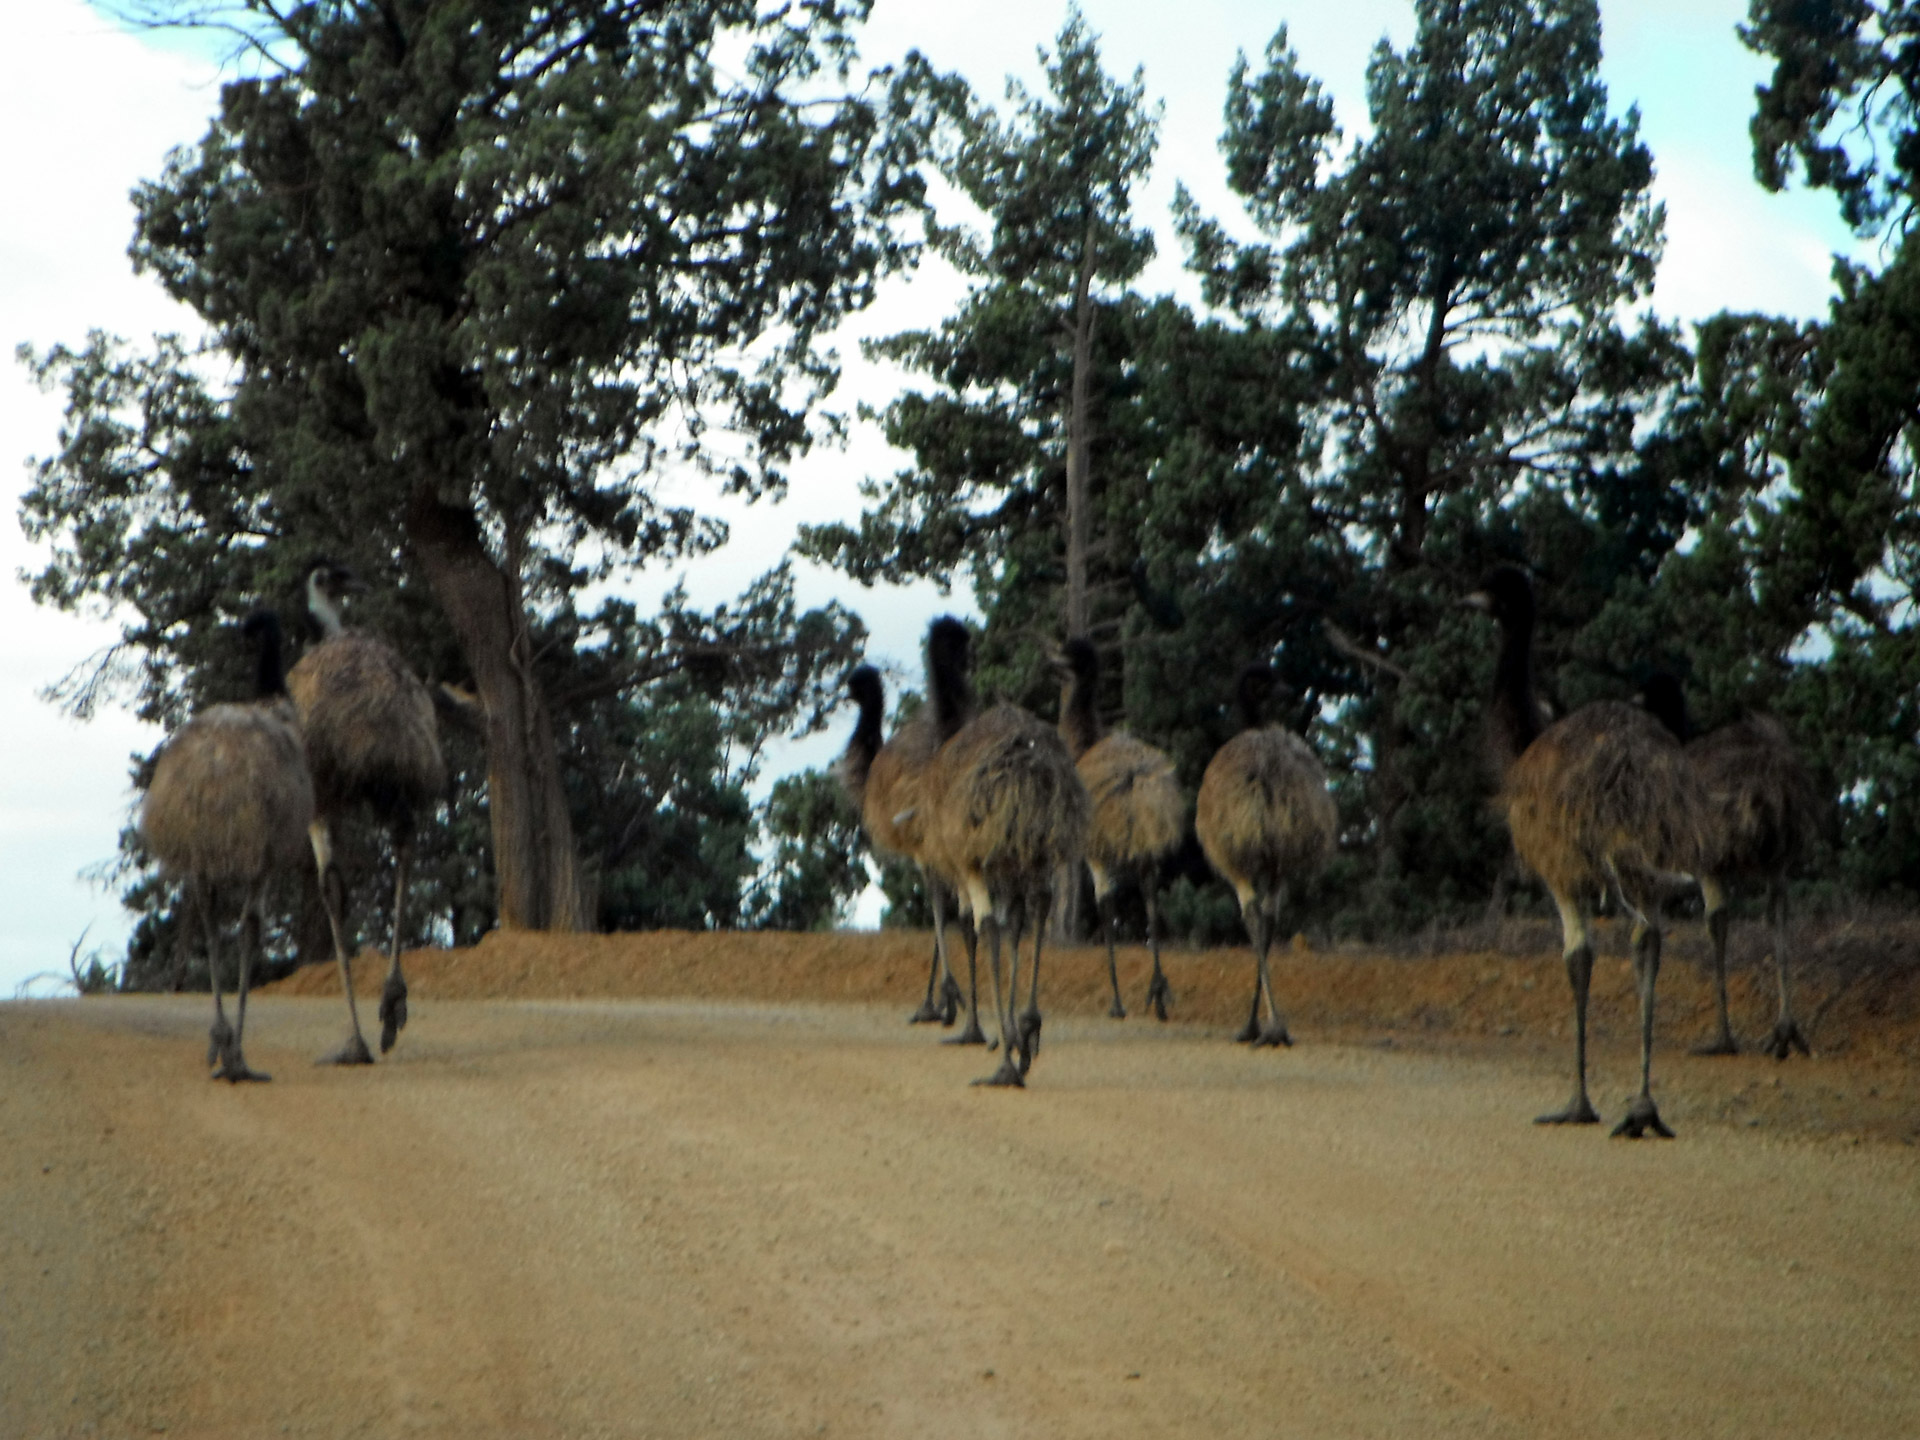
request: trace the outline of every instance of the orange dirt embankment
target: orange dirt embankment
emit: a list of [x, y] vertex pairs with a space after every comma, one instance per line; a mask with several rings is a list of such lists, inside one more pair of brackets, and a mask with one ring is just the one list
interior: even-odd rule
[[[932, 937], [915, 931], [805, 933], [660, 931], [609, 935], [496, 932], [471, 949], [409, 951], [404, 961], [413, 999], [698, 998], [760, 1002], [876, 1003], [911, 1010], [924, 991]], [[1297, 1038], [1336, 1037], [1351, 1041], [1524, 1040], [1550, 1044], [1571, 1034], [1569, 993], [1556, 941], [1537, 925], [1540, 949], [1516, 955], [1508, 936], [1501, 949], [1413, 955], [1353, 948], [1317, 951], [1299, 940], [1274, 952], [1276, 996]], [[1796, 980], [1796, 1010], [1820, 1054], [1920, 1070], [1920, 972], [1909, 966], [1846, 969], [1817, 965]], [[1245, 947], [1195, 951], [1168, 947], [1162, 954], [1175, 994], [1175, 1021], [1213, 1027], [1238, 1027], [1251, 995], [1253, 964]], [[1703, 944], [1682, 927], [1670, 942], [1659, 982], [1658, 1045], [1667, 1054], [1705, 1037], [1713, 1007]], [[1631, 968], [1615, 926], [1601, 924], [1590, 1022], [1596, 1047], [1632, 1047], [1638, 1032]], [[1042, 1001], [1048, 1013], [1102, 1016], [1109, 1005], [1104, 951], [1090, 945], [1043, 950]], [[1735, 1032], [1750, 1046], [1771, 1032], [1775, 1006], [1771, 961], [1736, 946], [1731, 988]], [[1151, 961], [1144, 946], [1123, 946], [1118, 958], [1124, 1000], [1137, 1021]], [[301, 996], [337, 993], [337, 970], [330, 964], [306, 968], [268, 990]], [[369, 952], [356, 964], [356, 991], [378, 993], [385, 959]], [[992, 1006], [983, 953], [980, 978], [983, 1008]]]

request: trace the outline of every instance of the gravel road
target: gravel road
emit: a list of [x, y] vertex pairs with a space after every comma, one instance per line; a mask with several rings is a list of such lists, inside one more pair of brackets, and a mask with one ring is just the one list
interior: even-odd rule
[[[986, 1057], [939, 1047], [890, 1008], [647, 1001], [422, 1004], [393, 1059], [367, 1071], [318, 1070], [308, 1062], [338, 1038], [339, 1002], [268, 995], [249, 1016], [248, 1058], [275, 1082], [237, 1089], [202, 1078], [205, 996], [0, 1005], [0, 1435], [35, 1436], [907, 1436], [1707, 1436], [1920, 1436], [1920, 1151], [1897, 1143], [1757, 1133], [1662, 1092], [1681, 1139], [1638, 1144], [1527, 1123], [1565, 1090], [1557, 1058], [1472, 1051], [1417, 1053], [1323, 1042], [1252, 1055], [1201, 1029], [1055, 1020], [1026, 1094], [969, 1089]], [[1616, 1114], [1632, 1074], [1611, 1061], [1595, 1098]]]

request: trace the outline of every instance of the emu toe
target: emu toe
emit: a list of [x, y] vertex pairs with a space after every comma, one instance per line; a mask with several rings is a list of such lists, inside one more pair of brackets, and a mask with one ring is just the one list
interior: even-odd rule
[[251, 1070], [238, 1046], [230, 1045], [221, 1056], [219, 1068], [213, 1072], [212, 1079], [225, 1080], [231, 1083], [256, 1082], [264, 1083], [272, 1079], [268, 1073]]
[[1543, 1125], [1599, 1124], [1599, 1117], [1583, 1091], [1564, 1110], [1538, 1116], [1534, 1123]]
[[319, 1065], [336, 1065], [345, 1066], [374, 1064], [374, 1058], [361, 1035], [356, 1031], [337, 1049], [319, 1058], [315, 1063]]
[[938, 1023], [941, 1018], [940, 1012], [934, 1001], [933, 997], [929, 994], [909, 1017], [908, 1022], [911, 1025]]
[[1261, 1028], [1257, 1020], [1250, 1016], [1248, 1022], [1232, 1037], [1236, 1043], [1252, 1044], [1260, 1038]]
[[1714, 1039], [1693, 1048], [1690, 1053], [1696, 1056], [1709, 1057], [1732, 1056], [1740, 1053], [1739, 1046], [1731, 1033], [1724, 1033]]
[[409, 989], [401, 976], [395, 974], [389, 976], [382, 993], [378, 1014], [382, 1024], [380, 1047], [383, 1054], [391, 1050], [399, 1030], [405, 1027], [408, 1017], [407, 998]]
[[1648, 1133], [1664, 1138], [1674, 1138], [1674, 1132], [1663, 1123], [1650, 1096], [1644, 1094], [1636, 1098], [1626, 1116], [1611, 1132], [1612, 1136], [1634, 1139], [1644, 1138]]
[[1778, 1022], [1763, 1049], [1777, 1060], [1786, 1060], [1795, 1049], [1804, 1056], [1811, 1056], [1810, 1046], [1795, 1021], [1788, 1019]]
[[939, 1022], [943, 1027], [951, 1027], [956, 1021], [965, 998], [955, 979], [950, 975], [944, 978], [939, 1006]]
[[988, 1044], [987, 1038], [979, 1024], [977, 1016], [969, 1014], [967, 1024], [959, 1034], [944, 1039], [940, 1043], [947, 1045], [963, 1046]]
[[1150, 983], [1146, 998], [1146, 1007], [1163, 1023], [1169, 1019], [1169, 1007], [1173, 1002], [1173, 993], [1164, 974], [1156, 971]]
[[1003, 1056], [1001, 1065], [992, 1075], [972, 1081], [972, 1086], [987, 1088], [1024, 1088], [1024, 1072], [1011, 1055]]
[[1128, 1013], [1117, 993], [1113, 998], [1109, 1011], [1109, 1018], [1120, 1019], [1127, 1018]]
[[206, 1062], [210, 1069], [218, 1063], [233, 1042], [233, 1029], [223, 1016], [219, 1016], [210, 1028]]
[[1271, 1048], [1290, 1047], [1293, 1043], [1286, 1025], [1283, 1021], [1276, 1021], [1272, 1026], [1261, 1029], [1251, 1042], [1252, 1048]]

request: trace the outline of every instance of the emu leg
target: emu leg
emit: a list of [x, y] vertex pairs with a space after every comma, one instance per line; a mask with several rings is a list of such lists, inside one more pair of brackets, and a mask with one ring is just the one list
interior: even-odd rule
[[382, 1026], [380, 1048], [383, 1055], [391, 1050], [399, 1030], [405, 1027], [408, 1017], [407, 1000], [408, 990], [401, 967], [401, 944], [404, 901], [412, 848], [411, 818], [396, 826], [394, 841], [396, 870], [393, 924], [389, 953], [389, 967], [379, 1004], [378, 1015]]
[[1146, 1005], [1162, 1023], [1167, 1022], [1169, 1008], [1173, 1003], [1174, 997], [1161, 965], [1160, 942], [1157, 912], [1156, 889], [1153, 878], [1149, 876], [1143, 888], [1148, 925], [1148, 935], [1153, 964], [1153, 971], [1146, 997]]
[[250, 890], [242, 918], [242, 937], [239, 960], [237, 1010], [235, 1027], [222, 1054], [220, 1068], [214, 1076], [232, 1083], [270, 1081], [271, 1075], [251, 1070], [244, 1058], [243, 1041], [246, 1007], [253, 956], [261, 948], [264, 925], [263, 911], [265, 886], [263, 882]]
[[1256, 958], [1259, 993], [1264, 996], [1267, 1022], [1252, 1043], [1254, 1048], [1275, 1048], [1292, 1044], [1287, 1026], [1275, 1003], [1270, 975], [1270, 950], [1278, 924], [1283, 895], [1276, 895], [1271, 903], [1263, 941], [1258, 948]]
[[980, 1024], [978, 973], [978, 936], [976, 923], [970, 917], [962, 917], [960, 923], [969, 966], [969, 1007], [967, 1021], [960, 1034], [946, 1039], [942, 1043], [952, 1045], [987, 1045], [987, 1038]]
[[1109, 890], [1096, 896], [1097, 903], [1107, 955], [1112, 999], [1109, 1012], [1109, 1018], [1126, 1019], [1128, 1013], [1123, 1003], [1117, 976], [1117, 967], [1113, 928], [1113, 918], [1114, 904], [1113, 891]]
[[1260, 958], [1269, 942], [1270, 922], [1263, 908], [1256, 902], [1249, 908], [1243, 909], [1243, 917], [1248, 927], [1251, 946], [1255, 959], [1255, 981], [1248, 1019], [1242, 1029], [1234, 1036], [1235, 1042], [1252, 1044], [1260, 1037], [1259, 1013], [1262, 995]]
[[1661, 956], [1662, 933], [1643, 914], [1634, 913], [1632, 947], [1641, 1015], [1641, 1087], [1626, 1116], [1612, 1132], [1614, 1136], [1638, 1139], [1650, 1132], [1663, 1138], [1672, 1138], [1674, 1133], [1661, 1119], [1650, 1092], [1650, 1067], [1654, 1022], [1655, 991]]
[[359, 1025], [352, 979], [352, 961], [343, 935], [344, 885], [340, 870], [333, 860], [329, 826], [325, 819], [316, 819], [308, 830], [318, 869], [322, 901], [327, 914], [350, 1016], [351, 1034], [337, 1049], [321, 1057], [316, 1063], [344, 1065], [373, 1064], [373, 1059]]
[[[1017, 1032], [1021, 1049], [1020, 1063], [1023, 1074], [1028, 1070], [1040, 1047], [1042, 1016], [1038, 1004], [1038, 992], [1042, 943], [1051, 908], [1049, 893], [1043, 890], [1030, 898], [1026, 910], [1032, 932], [1028, 1005], [1018, 1018]], [[1015, 943], [1017, 948], [1021, 927], [1016, 926]]]
[[1564, 1110], [1536, 1117], [1536, 1124], [1596, 1124], [1599, 1118], [1590, 1101], [1586, 1085], [1587, 1014], [1591, 975], [1594, 959], [1585, 919], [1576, 903], [1556, 893], [1563, 929], [1564, 958], [1574, 1002], [1575, 1036], [1574, 1090], [1572, 1099]]
[[996, 1087], [1024, 1087], [1023, 1073], [1015, 1057], [1015, 1039], [1010, 1022], [1009, 1006], [1003, 994], [1001, 979], [1001, 934], [1003, 927], [999, 917], [990, 912], [977, 917], [977, 927], [988, 930], [989, 948], [989, 968], [996, 1012], [1001, 1032], [1001, 1064], [993, 1074], [973, 1082], [975, 1086]]
[[935, 948], [932, 962], [939, 978], [937, 1000], [935, 995], [934, 978], [930, 975], [927, 999], [923, 1009], [931, 1007], [934, 1018], [945, 1028], [954, 1025], [962, 1001], [966, 998], [954, 977], [948, 935], [948, 910], [953, 898], [938, 877], [922, 869], [935, 919]]
[[1785, 1060], [1795, 1048], [1804, 1056], [1810, 1056], [1810, 1045], [1793, 1018], [1790, 992], [1786, 943], [1787, 895], [1784, 877], [1775, 877], [1769, 884], [1768, 909], [1772, 926], [1779, 1001], [1779, 1017], [1765, 1050], [1779, 1060]]
[[1714, 1038], [1694, 1048], [1692, 1054], [1706, 1056], [1734, 1055], [1740, 1052], [1730, 1026], [1726, 966], [1726, 951], [1730, 921], [1724, 890], [1714, 878], [1703, 878], [1700, 883], [1713, 957], [1718, 1017], [1718, 1032]]
[[934, 919], [935, 940], [925, 995], [920, 1005], [909, 1017], [909, 1025], [940, 1022], [941, 1014], [935, 998], [942, 969], [941, 961], [945, 912], [944, 895], [936, 879], [922, 867], [922, 878]]
[[215, 1018], [210, 1030], [206, 1064], [211, 1071], [221, 1061], [233, 1040], [233, 1031], [224, 1012], [220, 986], [218, 955], [218, 928], [215, 911], [213, 886], [196, 880], [191, 888], [195, 908], [199, 910], [205, 935], [211, 988], [214, 1002]]

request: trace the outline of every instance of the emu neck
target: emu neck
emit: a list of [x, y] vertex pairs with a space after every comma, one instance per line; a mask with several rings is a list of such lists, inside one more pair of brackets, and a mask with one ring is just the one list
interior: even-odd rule
[[1534, 685], [1532, 661], [1533, 620], [1530, 616], [1502, 621], [1502, 644], [1495, 670], [1494, 694], [1490, 717], [1491, 735], [1496, 763], [1502, 772], [1525, 751], [1541, 731], [1540, 716]]
[[882, 742], [881, 706], [876, 702], [862, 699], [856, 728], [845, 752], [840, 767], [840, 778], [857, 805], [863, 804], [865, 788], [873, 760]]
[[942, 742], [949, 739], [974, 718], [977, 706], [969, 679], [950, 657], [933, 657], [929, 667], [929, 685], [939, 737]]
[[1074, 673], [1065, 682], [1059, 730], [1072, 758], [1076, 760], [1101, 739], [1101, 729], [1094, 703], [1094, 686], [1089, 677]]
[[320, 583], [320, 572], [316, 570], [308, 579], [306, 594], [306, 601], [308, 612], [319, 630], [322, 640], [330, 640], [341, 635], [345, 627], [337, 604]]
[[264, 700], [277, 698], [287, 694], [282, 658], [280, 629], [277, 622], [268, 621], [259, 625], [257, 635], [255, 686], [256, 698]]

